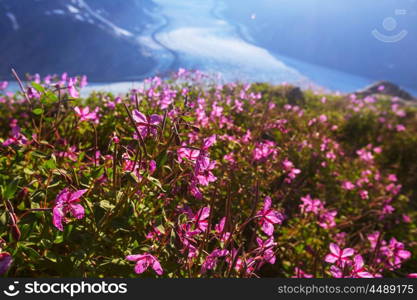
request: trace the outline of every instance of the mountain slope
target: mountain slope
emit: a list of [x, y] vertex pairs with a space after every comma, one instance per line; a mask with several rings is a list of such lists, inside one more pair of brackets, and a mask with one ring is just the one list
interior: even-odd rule
[[0, 64], [0, 79], [10, 79], [10, 67], [16, 68], [19, 73], [38, 73], [43, 74], [68, 72], [73, 75], [80, 74], [86, 74], [92, 81], [106, 81], [138, 78], [151, 70], [154, 63], [153, 59], [145, 54], [143, 46], [138, 43], [136, 36], [150, 20], [145, 10], [152, 8], [152, 2], [147, 0], [20, 0], [0, 0], [0, 14], [4, 16], [0, 18], [0, 28], [2, 35], [0, 46], [1, 59]]

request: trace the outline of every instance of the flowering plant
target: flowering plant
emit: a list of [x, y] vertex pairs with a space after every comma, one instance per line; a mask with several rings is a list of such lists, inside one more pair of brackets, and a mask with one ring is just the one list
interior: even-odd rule
[[0, 273], [6, 276], [129, 277], [301, 277], [415, 277], [417, 269], [416, 201], [417, 191], [417, 128], [416, 109], [388, 97], [368, 97], [363, 99], [354, 95], [321, 94], [313, 91], [304, 91], [305, 102], [297, 103], [282, 92], [290, 87], [253, 84], [222, 83], [200, 73], [181, 70], [170, 81], [156, 77], [146, 81], [143, 88], [118, 96], [107, 93], [94, 93], [81, 99], [80, 88], [86, 84], [86, 77], [52, 76], [37, 80], [18, 93], [7, 92], [7, 82], [0, 85]]

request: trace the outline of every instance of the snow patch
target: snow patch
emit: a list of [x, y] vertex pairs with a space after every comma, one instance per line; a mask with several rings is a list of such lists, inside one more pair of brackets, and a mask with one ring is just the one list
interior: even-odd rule
[[17, 31], [20, 28], [16, 18], [15, 15], [9, 12], [7, 12], [6, 15], [10, 20], [11, 21], [13, 30]]
[[80, 12], [79, 9], [78, 9], [75, 7], [71, 5], [67, 5], [68, 10], [72, 13], [76, 14]]

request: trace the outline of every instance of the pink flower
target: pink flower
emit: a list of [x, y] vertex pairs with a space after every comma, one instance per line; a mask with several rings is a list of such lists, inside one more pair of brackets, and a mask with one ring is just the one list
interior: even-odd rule
[[2, 275], [7, 272], [11, 265], [13, 261], [12, 256], [7, 252], [3, 252], [1, 253], [0, 254], [0, 275]]
[[58, 152], [57, 155], [59, 157], [63, 157], [68, 158], [73, 161], [77, 161], [78, 157], [77, 149], [76, 146], [71, 146], [64, 152]]
[[27, 94], [30, 99], [38, 99], [42, 96], [41, 95], [37, 90], [32, 87], [29, 87], [27, 90]]
[[91, 120], [95, 122], [96, 123], [100, 122], [99, 121], [97, 114], [97, 113], [99, 109], [98, 106], [94, 111], [90, 112], [90, 109], [87, 105], [85, 108], [81, 108], [77, 106], [74, 109], [75, 112], [80, 119], [81, 123], [83, 121], [87, 121]]
[[328, 229], [333, 227], [336, 225], [335, 220], [336, 214], [337, 216], [337, 211], [335, 210], [329, 211], [331, 210], [324, 209], [320, 214], [318, 220], [318, 222], [319, 226], [325, 229]]
[[68, 87], [67, 87], [70, 97], [75, 98], [79, 98], [79, 93], [76, 88], [75, 86], [76, 84], [76, 79], [72, 78], [70, 78], [68, 82]]
[[3, 146], [7, 146], [15, 144], [20, 145], [26, 145], [28, 142], [27, 138], [21, 133], [21, 128], [17, 125], [17, 121], [18, 120], [14, 119], [10, 122], [11, 132], [11, 136], [2, 143]]
[[343, 273], [341, 269], [335, 265], [332, 265], [330, 268], [330, 272], [334, 279], [335, 278], [343, 278]]
[[360, 190], [359, 193], [359, 194], [361, 198], [362, 199], [364, 200], [369, 199], [369, 195], [368, 191], [364, 190]]
[[388, 176], [388, 180], [392, 182], [397, 182], [398, 180], [397, 176], [394, 174], [389, 174]]
[[226, 217], [223, 217], [218, 224], [215, 225], [215, 230], [218, 235], [220, 235], [220, 238], [223, 243], [225, 243], [230, 237], [230, 232], [225, 232], [224, 230], [226, 221]]
[[146, 238], [147, 239], [149, 239], [154, 240], [152, 239], [158, 240], [158, 237], [162, 235], [163, 233], [157, 228], [159, 227], [154, 226], [151, 231], [147, 233]]
[[412, 219], [410, 218], [411, 217], [405, 214], [403, 214], [402, 217], [402, 221], [405, 223], [411, 223], [412, 221]]
[[230, 251], [226, 250], [215, 249], [214, 251], [207, 256], [201, 268], [201, 273], [205, 273], [207, 270], [211, 270], [215, 268], [217, 264], [218, 258], [221, 257], [227, 256], [229, 253], [229, 252]]
[[355, 187], [355, 185], [349, 181], [344, 181], [342, 184], [342, 188], [346, 190], [353, 190]]
[[410, 258], [411, 256], [411, 252], [407, 250], [405, 250], [404, 244], [398, 241], [394, 238], [395, 237], [391, 238], [389, 244], [384, 246], [380, 248], [381, 252], [382, 253], [388, 258], [388, 262], [390, 269], [396, 269], [401, 267], [402, 262]]
[[162, 118], [158, 115], [154, 114], [148, 117], [146, 116], [142, 113], [135, 109], [133, 112], [132, 116], [140, 133], [143, 138], [147, 137], [149, 135], [155, 135], [157, 132], [158, 125], [162, 122]]
[[134, 269], [136, 274], [141, 274], [147, 270], [150, 266], [157, 273], [155, 274], [161, 275], [163, 274], [163, 270], [159, 262], [153, 255], [146, 253], [145, 254], [139, 255], [140, 254], [134, 255], [128, 255], [126, 258], [127, 260], [136, 262], [135, 268]]
[[331, 243], [329, 247], [330, 251], [330, 253], [325, 257], [325, 261], [332, 264], [336, 263], [339, 265], [344, 266], [345, 262], [350, 260], [347, 258], [353, 255], [354, 254], [354, 250], [352, 248], [348, 248], [342, 249], [337, 245], [335, 243]]
[[361, 149], [356, 152], [360, 158], [362, 160], [369, 163], [369, 162], [373, 162], [374, 158], [373, 154], [371, 152], [364, 150], [366, 149]]
[[68, 212], [77, 219], [82, 219], [85, 213], [83, 206], [78, 203], [81, 197], [88, 190], [79, 190], [74, 192], [68, 191], [70, 190], [66, 188], [60, 192], [57, 196], [55, 205], [53, 209], [53, 223], [55, 227], [61, 231], [63, 231], [63, 225], [62, 223], [66, 221], [65, 217]]
[[258, 247], [257, 249], [259, 254], [261, 255], [265, 262], [267, 262], [271, 264], [275, 264], [276, 258], [275, 253], [273, 249], [276, 245], [272, 237], [264, 241], [258, 237], [257, 236], [256, 240]]
[[88, 85], [88, 82], [87, 77], [88, 76], [84, 75], [81, 77], [80, 88], [82, 88]]
[[322, 203], [319, 199], [312, 199], [310, 195], [308, 195], [306, 196], [301, 198], [301, 201], [304, 203], [299, 206], [301, 209], [301, 211], [306, 213], [311, 212], [315, 214], [315, 215], [319, 214], [319, 213], [324, 207]]
[[194, 162], [196, 161], [200, 154], [200, 150], [192, 148], [182, 147], [177, 150], [177, 152], [179, 161], [183, 161], [181, 160], [185, 158], [188, 160], [192, 162]]
[[262, 227], [262, 229], [268, 236], [272, 236], [274, 229], [274, 224], [281, 224], [284, 220], [285, 218], [283, 214], [271, 208], [272, 203], [272, 199], [268, 196], [266, 197], [265, 197], [263, 209], [257, 212], [257, 217], [260, 217], [259, 222], [259, 223]]
[[375, 249], [378, 244], [379, 248], [381, 245], [385, 245], [386, 243], [385, 241], [380, 238], [381, 233], [377, 231], [373, 233], [368, 235], [367, 237], [371, 245], [371, 248], [374, 249]]
[[361, 255], [356, 255], [353, 260], [354, 261], [352, 270], [351, 275], [354, 278], [373, 278], [375, 277], [364, 268], [364, 263], [363, 259]]
[[406, 276], [409, 278], [417, 278], [417, 273], [411, 273]]
[[3, 90], [5, 90], [7, 88], [8, 84], [8, 82], [7, 81], [3, 81], [1, 82], [0, 83], [0, 91]]
[[288, 183], [291, 183], [296, 177], [298, 175], [301, 173], [301, 170], [295, 168], [292, 162], [287, 159], [286, 158], [283, 162], [283, 166], [286, 172], [288, 172], [288, 177], [285, 181]]
[[266, 160], [269, 156], [274, 155], [277, 153], [277, 150], [274, 148], [275, 146], [274, 142], [270, 141], [266, 141], [257, 144], [253, 152], [253, 159], [256, 161], [261, 161]]
[[208, 224], [208, 220], [210, 213], [210, 207], [204, 207], [197, 212], [193, 219], [197, 228], [202, 232], [204, 232], [207, 230]]
[[396, 127], [397, 132], [402, 132], [406, 130], [406, 127], [403, 125], [402, 124], [398, 124]]

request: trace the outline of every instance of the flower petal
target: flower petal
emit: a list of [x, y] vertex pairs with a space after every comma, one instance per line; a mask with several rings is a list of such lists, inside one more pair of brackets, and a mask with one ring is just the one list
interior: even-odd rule
[[133, 109], [133, 113], [132, 116], [135, 122], [140, 123], [148, 123], [146, 116], [142, 113], [135, 109], [134, 111]]
[[84, 190], [79, 190], [72, 193], [71, 194], [69, 201], [70, 202], [76, 201], [77, 200], [84, 194], [89, 190], [85, 189], [82, 189]]
[[141, 254], [137, 254], [135, 255], [130, 255], [126, 256], [126, 260], [132, 261], [136, 261], [135, 262], [144, 258], [146, 256]]
[[64, 210], [63, 206], [59, 205], [56, 205], [53, 209], [53, 224], [58, 230], [63, 231], [63, 226], [62, 224], [64, 216]]
[[340, 256], [341, 249], [340, 249], [338, 245], [334, 243], [330, 243], [329, 248], [332, 254], [334, 254], [336, 256]]
[[159, 275], [162, 275], [163, 274], [163, 270], [159, 262], [155, 257], [152, 265], [153, 270]]
[[135, 273], [140, 274], [147, 270], [147, 269], [149, 266], [149, 260], [147, 259], [142, 259], [138, 261], [137, 262], [134, 269], [135, 271]]
[[331, 254], [328, 254], [325, 258], [324, 260], [329, 263], [335, 263], [338, 259], [335, 255]]
[[2, 275], [7, 272], [7, 271], [10, 267], [13, 261], [12, 256], [7, 252], [2, 252], [4, 253], [0, 253], [0, 275]]
[[350, 248], [347, 248], [343, 250], [342, 251], [341, 257], [344, 258], [354, 255], [354, 249]]
[[77, 219], [82, 219], [84, 217], [85, 213], [85, 211], [82, 205], [72, 203], [74, 204], [70, 204], [70, 210], [72, 215]]

